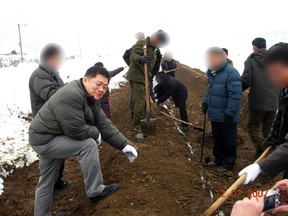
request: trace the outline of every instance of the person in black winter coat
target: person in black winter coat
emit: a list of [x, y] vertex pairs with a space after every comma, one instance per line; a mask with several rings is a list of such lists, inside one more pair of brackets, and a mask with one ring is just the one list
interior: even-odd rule
[[174, 61], [172, 53], [168, 52], [167, 51], [164, 55], [163, 61], [162, 61], [161, 65], [162, 69], [164, 72], [172, 70], [175, 70], [167, 73], [167, 74], [173, 77], [175, 77], [175, 73], [178, 69], [177, 68], [177, 64], [175, 60]]
[[[51, 97], [60, 89], [64, 86], [64, 83], [60, 76], [58, 70], [61, 66], [64, 52], [62, 48], [57, 44], [51, 44], [46, 45], [42, 50], [41, 55], [41, 61], [39, 66], [32, 74], [29, 80], [29, 85], [31, 105], [33, 118], [37, 115], [38, 112]], [[54, 186], [55, 189], [62, 190], [69, 188], [71, 184], [62, 180], [63, 176], [64, 166], [65, 161], [64, 159], [59, 171], [59, 175], [57, 181]], [[54, 199], [56, 199], [60, 196], [54, 192]]]
[[[102, 98], [100, 104], [101, 109], [103, 110], [107, 117], [107, 118], [111, 118], [110, 106], [109, 99], [110, 93], [109, 89], [108, 89]], [[110, 78], [114, 77], [115, 76], [121, 72], [127, 67], [125, 66], [123, 67], [121, 67], [116, 69], [112, 71], [109, 71]], [[93, 66], [97, 66], [104, 67], [104, 64], [102, 62], [98, 62]]]
[[[156, 94], [156, 100], [158, 104], [165, 102], [165, 101], [171, 97], [176, 107], [179, 108], [181, 119], [182, 120], [186, 122], [188, 122], [188, 116], [186, 108], [186, 103], [188, 96], [188, 91], [184, 84], [180, 81], [175, 78], [168, 75], [162, 72], [159, 72], [156, 76], [156, 80], [158, 84], [159, 85], [156, 85], [154, 89], [154, 93]], [[184, 123], [182, 123], [182, 125], [181, 130], [185, 132], [186, 131], [188, 130], [188, 125]]]
[[265, 149], [263, 145], [264, 140], [268, 137], [271, 128], [278, 108], [278, 99], [280, 94], [280, 90], [273, 85], [270, 79], [266, 70], [264, 69], [263, 60], [267, 52], [266, 47], [266, 40], [263, 38], [257, 38], [252, 41], [253, 49], [253, 53], [249, 56], [245, 62], [245, 68], [241, 78], [243, 90], [250, 88], [248, 97], [249, 101], [249, 111], [248, 132], [253, 143], [255, 148], [255, 159], [261, 155]]

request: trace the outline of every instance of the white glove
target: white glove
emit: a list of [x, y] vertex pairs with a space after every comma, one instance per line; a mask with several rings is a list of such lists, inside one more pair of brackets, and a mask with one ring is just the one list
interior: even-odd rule
[[99, 135], [97, 139], [96, 140], [97, 145], [100, 146], [102, 140], [101, 133], [99, 133]]
[[132, 162], [137, 158], [138, 154], [137, 150], [132, 146], [130, 145], [126, 145], [125, 148], [122, 149], [122, 151], [128, 158], [130, 162]]
[[241, 170], [238, 174], [239, 177], [246, 173], [247, 175], [246, 179], [244, 183], [246, 185], [251, 182], [255, 180], [261, 172], [261, 169], [259, 165], [257, 164], [254, 164], [250, 165]]

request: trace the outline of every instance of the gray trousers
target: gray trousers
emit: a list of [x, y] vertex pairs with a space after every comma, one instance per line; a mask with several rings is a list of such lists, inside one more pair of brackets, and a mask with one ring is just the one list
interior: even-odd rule
[[81, 141], [72, 139], [66, 136], [58, 136], [47, 144], [39, 146], [32, 146], [32, 147], [40, 157], [39, 168], [40, 166], [40, 178], [36, 189], [35, 196], [34, 216], [49, 216], [51, 215], [50, 211], [53, 198], [54, 185], [57, 180], [59, 174], [59, 170], [63, 159], [73, 156], [78, 156], [78, 158], [84, 178], [85, 189], [88, 197], [94, 197], [101, 193], [104, 189], [103, 180], [100, 165], [98, 147], [95, 140], [91, 138]]

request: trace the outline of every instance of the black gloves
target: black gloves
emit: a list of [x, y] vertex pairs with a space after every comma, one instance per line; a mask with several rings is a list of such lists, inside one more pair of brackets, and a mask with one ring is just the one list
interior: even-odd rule
[[206, 114], [208, 110], [208, 104], [206, 103], [202, 103], [202, 110], [203, 114]]
[[232, 117], [227, 114], [225, 114], [224, 121], [226, 127], [231, 127], [233, 125], [234, 121], [233, 117]]
[[150, 58], [149, 57], [144, 55], [144, 56], [141, 57], [140, 62], [142, 64], [149, 63], [150, 62]]

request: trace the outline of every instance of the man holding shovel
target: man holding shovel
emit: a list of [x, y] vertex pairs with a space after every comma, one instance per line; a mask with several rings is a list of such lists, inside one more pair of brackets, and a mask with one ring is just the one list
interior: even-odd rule
[[[167, 33], [163, 31], [158, 31], [148, 37], [144, 40], [139, 40], [132, 48], [130, 56], [130, 66], [126, 77], [130, 82], [131, 89], [133, 97], [133, 102], [134, 106], [133, 109], [134, 113], [133, 120], [133, 127], [136, 132], [142, 133], [140, 120], [145, 118], [145, 81], [144, 66], [147, 65], [148, 73], [149, 78], [155, 65], [157, 57], [157, 50], [162, 47], [168, 44], [169, 40], [169, 37]], [[147, 50], [147, 55], [144, 55], [144, 47], [147, 47], [146, 52]]]

